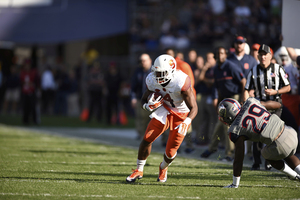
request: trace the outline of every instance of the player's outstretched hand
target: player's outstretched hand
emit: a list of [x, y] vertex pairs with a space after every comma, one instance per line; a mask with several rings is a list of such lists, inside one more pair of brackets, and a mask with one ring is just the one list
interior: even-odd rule
[[238, 188], [238, 185], [234, 185], [233, 183], [227, 186], [224, 186], [224, 188]]

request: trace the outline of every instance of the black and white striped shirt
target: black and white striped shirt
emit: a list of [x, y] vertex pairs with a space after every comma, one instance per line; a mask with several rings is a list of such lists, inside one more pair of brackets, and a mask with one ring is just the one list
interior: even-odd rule
[[290, 85], [288, 78], [288, 77], [282, 66], [275, 64], [271, 63], [267, 68], [264, 68], [259, 65], [256, 66], [252, 68], [247, 77], [247, 81], [245, 87], [246, 90], [249, 90], [254, 89], [254, 94], [256, 98], [262, 101], [274, 100], [280, 98], [280, 95], [266, 96], [265, 91], [265, 89], [272, 89], [277, 90], [285, 86]]

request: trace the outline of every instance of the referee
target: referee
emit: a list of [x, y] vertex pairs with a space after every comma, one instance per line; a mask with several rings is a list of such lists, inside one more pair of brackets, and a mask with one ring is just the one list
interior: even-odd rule
[[[271, 54], [270, 47], [264, 44], [260, 46], [258, 53], [259, 53], [258, 58], [260, 62], [259, 64], [251, 69], [247, 77], [247, 81], [245, 87], [244, 98], [244, 102], [249, 96], [249, 91], [254, 89], [254, 97], [261, 101], [268, 101], [270, 100], [280, 102], [282, 105], [281, 94], [290, 92], [290, 84], [287, 75], [282, 66], [275, 63], [271, 63], [272, 56]], [[274, 113], [281, 117], [282, 107], [275, 110], [269, 110], [272, 114]]]
[[[270, 47], [264, 44], [260, 46], [258, 53], [258, 58], [260, 62], [258, 65], [252, 68], [247, 77], [247, 81], [245, 86], [244, 97], [244, 102], [249, 96], [249, 91], [254, 89], [254, 94], [255, 98], [261, 101], [262, 103], [273, 102], [275, 101], [280, 103], [281, 105], [280, 107], [268, 108], [270, 113], [275, 114], [281, 117], [282, 109], [282, 105], [281, 94], [290, 92], [290, 84], [287, 76], [282, 66], [277, 64], [271, 63], [272, 56], [271, 54]], [[261, 162], [259, 148], [261, 148], [262, 144], [254, 142], [253, 145], [253, 153], [254, 163], [251, 169], [254, 170], [259, 170]], [[265, 165], [265, 169], [271, 169], [266, 163]]]

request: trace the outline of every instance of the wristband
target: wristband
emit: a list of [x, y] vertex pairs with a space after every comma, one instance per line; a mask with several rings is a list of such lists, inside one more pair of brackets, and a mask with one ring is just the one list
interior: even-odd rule
[[279, 91], [277, 89], [277, 95], [279, 95]]
[[147, 111], [149, 111], [147, 108], [147, 103], [144, 103], [143, 105], [143, 109]]
[[191, 118], [187, 117], [184, 121], [183, 123], [187, 124], [187, 125], [191, 124], [191, 120], [192, 122]]
[[240, 178], [241, 177], [235, 177], [233, 174], [233, 184], [237, 186], [239, 186]]

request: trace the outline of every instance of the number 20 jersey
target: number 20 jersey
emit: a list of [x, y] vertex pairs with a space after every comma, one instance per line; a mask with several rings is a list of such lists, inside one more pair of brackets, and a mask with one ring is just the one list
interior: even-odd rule
[[156, 73], [152, 72], [147, 76], [146, 81], [147, 88], [151, 91], [155, 91], [159, 92], [163, 95], [164, 99], [164, 103], [167, 104], [170, 109], [176, 112], [183, 113], [189, 112], [190, 111], [185, 102], [181, 94], [182, 88], [186, 86], [187, 83], [189, 83], [189, 87], [191, 87], [190, 82], [186, 82], [187, 77], [189, 79], [187, 74], [184, 73], [180, 70], [176, 70], [173, 79], [164, 87], [157, 83], [155, 74]]
[[246, 136], [250, 140], [256, 142], [260, 142], [264, 143], [268, 145], [272, 143], [284, 127], [284, 123], [278, 116], [274, 114], [272, 115], [267, 111], [265, 107], [261, 105], [259, 101], [254, 98], [248, 98], [241, 109], [239, 113], [230, 127], [228, 131], [230, 139], [234, 142], [236, 141], [238, 137], [242, 135]]

